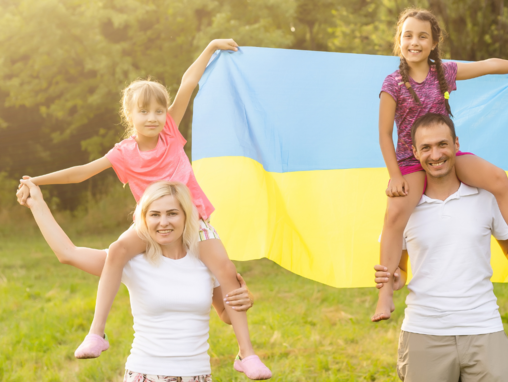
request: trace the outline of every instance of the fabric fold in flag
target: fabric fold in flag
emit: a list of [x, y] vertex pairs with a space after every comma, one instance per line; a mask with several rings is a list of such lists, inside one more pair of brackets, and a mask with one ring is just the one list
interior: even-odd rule
[[[381, 232], [386, 204], [385, 188], [389, 179], [378, 143], [378, 120], [379, 94], [384, 78], [398, 68], [399, 59], [395, 57], [243, 47], [236, 53], [222, 52], [211, 61], [200, 82], [200, 88], [194, 102], [193, 129], [193, 166], [199, 183], [216, 208], [211, 219], [233, 260], [268, 258], [296, 274], [336, 287], [373, 287], [373, 265], [379, 262], [379, 236]], [[504, 143], [508, 137], [508, 75], [483, 77], [458, 83], [458, 91], [451, 94], [450, 101], [462, 150], [473, 152], [507, 171], [508, 156], [503, 155]], [[494, 241], [492, 248], [493, 281], [504, 282], [508, 280], [508, 262]]]

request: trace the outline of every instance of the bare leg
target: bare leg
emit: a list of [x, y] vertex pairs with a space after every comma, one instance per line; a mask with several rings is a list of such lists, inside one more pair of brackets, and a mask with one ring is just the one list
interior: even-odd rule
[[508, 178], [504, 170], [477, 156], [473, 155], [463, 155], [456, 157], [456, 172], [459, 179], [465, 183], [471, 186], [484, 189], [488, 191], [494, 195], [496, 199], [504, 219], [508, 224]]
[[123, 268], [128, 261], [138, 254], [145, 252], [146, 248], [146, 242], [139, 238], [135, 229], [132, 226], [128, 231], [124, 232], [116, 242], [111, 244], [101, 276], [98, 289], [95, 314], [90, 331], [91, 334], [104, 335], [106, 320], [120, 285]]
[[388, 199], [387, 209], [381, 239], [381, 265], [387, 267], [390, 274], [390, 282], [386, 283], [380, 290], [376, 310], [374, 315], [371, 320], [375, 322], [377, 321], [389, 319], [394, 308], [393, 301], [393, 275], [399, 264], [402, 254], [403, 232], [412, 213], [421, 198], [423, 192], [425, 177], [425, 173], [421, 171], [403, 176], [409, 184], [409, 195], [402, 197], [394, 197]]
[[[231, 291], [240, 287], [236, 276], [237, 272], [235, 266], [229, 258], [225, 248], [220, 239], [211, 239], [199, 242], [199, 248], [200, 258], [207, 267], [219, 281], [224, 296]], [[233, 310], [227, 303], [225, 306], [233, 327], [240, 349], [240, 357], [244, 358], [255, 354], [251, 343], [246, 313]]]
[[[239, 353], [241, 360], [236, 359], [233, 366], [235, 370], [243, 373], [252, 380], [263, 380], [271, 378], [272, 373], [255, 354], [250, 338], [246, 313], [233, 310], [230, 305], [225, 304], [225, 308], [227, 312], [231, 322], [240, 348]], [[215, 276], [221, 285], [223, 296], [240, 286], [236, 276], [236, 268], [229, 258], [225, 249], [220, 239], [209, 239], [204, 241], [199, 242], [199, 253], [202, 261]]]

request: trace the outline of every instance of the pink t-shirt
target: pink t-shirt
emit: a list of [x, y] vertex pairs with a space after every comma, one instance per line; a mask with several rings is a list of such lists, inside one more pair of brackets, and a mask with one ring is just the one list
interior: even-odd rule
[[160, 180], [177, 181], [185, 184], [189, 188], [195, 205], [201, 218], [208, 219], [214, 210], [214, 208], [200, 187], [196, 179], [190, 162], [183, 148], [186, 142], [172, 118], [168, 113], [164, 128], [161, 132], [155, 149], [149, 151], [141, 152], [136, 141], [133, 136], [118, 143], [106, 154], [106, 158], [110, 161], [121, 183], [128, 183], [135, 198], [138, 203], [147, 187], [152, 183]]
[[[410, 84], [420, 99], [421, 105], [417, 104], [404, 84], [399, 70], [387, 76], [383, 83], [381, 91], [390, 94], [396, 102], [395, 121], [397, 127], [398, 139], [396, 151], [396, 156], [399, 166], [411, 166], [421, 164], [414, 156], [412, 151], [411, 128], [414, 122], [420, 117], [428, 113], [434, 113], [448, 115], [446, 109], [444, 96], [441, 92], [436, 69], [434, 65], [432, 65], [426, 78], [422, 83], [418, 83], [409, 77]], [[442, 64], [445, 78], [448, 85], [448, 92], [450, 93], [456, 89], [456, 84], [457, 64], [454, 62], [447, 62]]]

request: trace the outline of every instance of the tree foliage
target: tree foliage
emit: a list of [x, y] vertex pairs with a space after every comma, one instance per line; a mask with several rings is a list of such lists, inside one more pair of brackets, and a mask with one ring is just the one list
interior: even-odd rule
[[[120, 91], [134, 79], [150, 77], [159, 80], [174, 94], [184, 72], [211, 39], [233, 37], [240, 45], [375, 54], [391, 54], [393, 36], [398, 15], [406, 6], [415, 5], [430, 9], [437, 15], [449, 35], [444, 45], [444, 58], [474, 60], [507, 56], [505, 36], [508, 20], [508, 0], [419, 0], [410, 2], [403, 0], [200, 0], [0, 0], [0, 171], [14, 178], [25, 174], [36, 175], [87, 162], [103, 155], [121, 138], [123, 131], [118, 114]], [[52, 193], [60, 197], [63, 208], [74, 208], [83, 193], [92, 192], [91, 183], [83, 186], [49, 188]], [[181, 130], [190, 142], [191, 109], [182, 122]], [[100, 193], [101, 177], [92, 189]]]

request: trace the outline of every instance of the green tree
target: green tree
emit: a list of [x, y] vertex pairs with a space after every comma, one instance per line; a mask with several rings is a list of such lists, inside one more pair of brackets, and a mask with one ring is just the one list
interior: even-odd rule
[[[465, 60], [478, 60], [493, 57], [507, 58], [505, 35], [508, 27], [508, 0], [318, 0], [312, 1], [292, 0], [0, 0], [0, 172], [14, 180], [24, 174], [36, 175], [83, 163], [104, 155], [124, 134], [118, 113], [121, 90], [133, 80], [150, 76], [167, 86], [171, 95], [177, 91], [182, 74], [212, 38], [234, 38], [240, 45], [390, 55], [398, 16], [403, 9], [412, 5], [433, 10], [448, 33], [443, 47], [444, 57]], [[111, 171], [83, 185], [49, 187], [49, 193], [61, 200], [62, 208], [71, 209], [78, 205], [84, 196], [102, 192], [105, 177], [114, 175]], [[191, 144], [192, 103], [179, 128]]]
[[[123, 132], [118, 115], [120, 92], [130, 82], [138, 78], [154, 78], [166, 85], [172, 95], [177, 91], [182, 74], [212, 38], [232, 36], [244, 45], [287, 47], [292, 43], [289, 16], [291, 3], [266, 1], [261, 7], [247, 2], [230, 1], [108, 0], [101, 1], [91, 0], [25, 0], [17, 2], [3, 1], [0, 5], [0, 139], [2, 146], [0, 153], [1, 169], [17, 177], [26, 174], [35, 175], [82, 163], [100, 157], [120, 139]], [[52, 191], [61, 193], [64, 188], [70, 191], [61, 196], [64, 207], [71, 208], [80, 201], [75, 195], [91, 190], [87, 186], [65, 187], [52, 187]], [[190, 139], [191, 113], [187, 114], [180, 128], [186, 137]], [[245, 17], [247, 8], [249, 17]]]
[[[316, 0], [311, 2], [304, 0], [298, 0], [295, 13], [295, 23], [298, 29], [297, 36], [299, 37], [293, 48], [316, 50], [327, 50], [327, 44], [330, 34], [328, 26], [332, 24], [334, 17], [332, 10], [335, 4], [333, 0]], [[298, 28], [299, 25], [304, 28]]]

